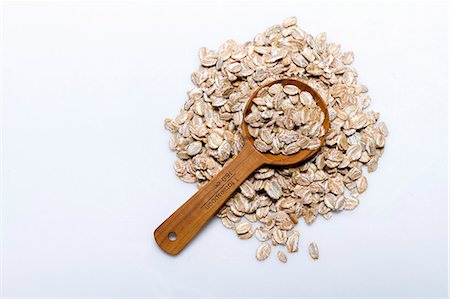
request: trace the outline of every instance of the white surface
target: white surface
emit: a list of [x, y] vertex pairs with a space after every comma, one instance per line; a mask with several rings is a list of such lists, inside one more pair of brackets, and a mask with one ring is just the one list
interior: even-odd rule
[[[2, 180], [2, 274], [3, 296], [55, 297], [164, 296], [330, 296], [400, 296], [447, 297], [447, 256], [448, 74], [448, 5], [444, 3], [328, 3], [324, 2], [258, 3], [116, 3], [91, 3], [3, 3]], [[301, 26], [311, 33], [328, 32], [328, 38], [355, 52], [360, 81], [368, 86], [373, 100], [372, 109], [380, 112], [390, 131], [385, 153], [376, 172], [369, 175], [369, 189], [362, 197], [362, 203], [355, 211], [336, 215], [329, 221], [319, 220], [309, 227], [300, 223], [302, 235], [299, 254], [289, 255], [288, 264], [279, 264], [274, 255], [263, 264], [254, 259], [257, 240], [240, 241], [215, 218], [181, 255], [174, 257], [164, 254], [153, 241], [153, 230], [175, 209], [195, 192], [195, 187], [178, 181], [171, 166], [176, 156], [168, 148], [169, 133], [162, 128], [165, 116], [175, 116], [186, 99], [185, 92], [191, 88], [190, 75], [198, 66], [197, 50], [202, 46], [216, 48], [229, 37], [243, 42], [289, 15], [297, 15]], [[321, 254], [320, 260], [313, 262], [306, 253], [307, 243], [317, 241]]]

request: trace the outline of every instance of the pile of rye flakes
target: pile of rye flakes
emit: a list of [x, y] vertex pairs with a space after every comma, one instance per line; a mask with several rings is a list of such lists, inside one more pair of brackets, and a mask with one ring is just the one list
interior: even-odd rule
[[[291, 78], [302, 80], [314, 88], [327, 103], [331, 126], [327, 134], [325, 144], [314, 158], [298, 167], [276, 169], [268, 167], [260, 168], [245, 181], [217, 214], [225, 227], [232, 229], [239, 238], [245, 240], [255, 236], [261, 243], [256, 252], [256, 259], [263, 260], [269, 257], [273, 247], [282, 248], [276, 253], [281, 262], [287, 262], [285, 251], [292, 253], [298, 251], [300, 232], [294, 229], [301, 218], [309, 225], [319, 216], [328, 220], [336, 213], [355, 209], [359, 203], [358, 197], [368, 188], [368, 181], [363, 172], [372, 172], [376, 170], [388, 133], [386, 125], [379, 121], [379, 113], [367, 110], [371, 100], [366, 86], [358, 83], [356, 70], [351, 66], [354, 56], [352, 52], [343, 52], [338, 44], [326, 41], [326, 33], [321, 33], [314, 37], [298, 27], [296, 17], [291, 17], [257, 35], [251, 41], [240, 44], [233, 40], [226, 41], [218, 50], [200, 49], [199, 54], [201, 66], [191, 75], [195, 88], [188, 92], [188, 97], [179, 115], [174, 118], [165, 120], [165, 127], [172, 132], [170, 148], [175, 151], [178, 158], [174, 164], [176, 175], [183, 181], [203, 185], [220, 172], [224, 165], [236, 156], [244, 145], [241, 130], [244, 107], [252, 91], [264, 84], [276, 79]], [[291, 154], [291, 150], [274, 145], [285, 142], [272, 131], [265, 133], [260, 128], [253, 136], [258, 140], [270, 136], [270, 142], [261, 141], [262, 151], [285, 150], [284, 154]], [[320, 256], [317, 244], [311, 243], [308, 250], [312, 258], [316, 259]], [[283, 90], [294, 104], [300, 99], [301, 91], [296, 96], [290, 88]], [[291, 138], [293, 142], [301, 143], [301, 149], [309, 145]]]

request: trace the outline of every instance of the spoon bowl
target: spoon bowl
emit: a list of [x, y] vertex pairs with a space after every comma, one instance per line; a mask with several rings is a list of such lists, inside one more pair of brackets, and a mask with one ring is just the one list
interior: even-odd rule
[[[322, 126], [324, 127], [325, 133], [320, 139], [320, 147], [315, 150], [303, 150], [291, 155], [273, 154], [260, 152], [255, 148], [256, 153], [264, 157], [266, 165], [279, 166], [292, 166], [296, 164], [304, 162], [316, 154], [324, 144], [327, 132], [330, 126], [329, 117], [326, 103], [323, 99], [312, 87], [301, 81], [293, 79], [278, 79], [280, 80], [275, 80], [263, 85], [254, 91], [251, 95], [245, 106], [243, 116], [244, 118], [250, 113], [254, 98], [256, 98], [260, 91], [275, 84], [288, 85], [296, 85], [300, 90], [309, 92], [325, 116]], [[246, 143], [254, 144], [254, 138], [249, 134], [248, 125], [244, 120], [241, 126], [242, 130], [242, 134]]]

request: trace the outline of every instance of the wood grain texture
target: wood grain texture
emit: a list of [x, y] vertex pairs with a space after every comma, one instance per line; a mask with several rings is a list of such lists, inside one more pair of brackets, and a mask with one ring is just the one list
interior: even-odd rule
[[[175, 255], [185, 248], [201, 229], [218, 211], [222, 206], [232, 195], [236, 190], [255, 170], [264, 165], [268, 165], [280, 167], [285, 166], [291, 166], [303, 163], [314, 156], [321, 149], [313, 150], [303, 150], [293, 155], [276, 155], [259, 152], [253, 145], [253, 139], [249, 134], [246, 122], [242, 123], [242, 131], [244, 139], [244, 146], [237, 156], [226, 164], [220, 173], [217, 175], [197, 192], [158, 227], [154, 233], [154, 238], [161, 249], [170, 254]], [[325, 130], [325, 135], [320, 139], [322, 148], [330, 125], [329, 118], [326, 104], [322, 97], [311, 87], [304, 82], [292, 79], [280, 79], [268, 83], [253, 92], [248, 101], [244, 109], [244, 117], [249, 113], [253, 98], [255, 98], [261, 89], [279, 83], [285, 85], [290, 84], [295, 85], [301, 89], [310, 92], [317, 104], [322, 110], [325, 115], [323, 126]]]

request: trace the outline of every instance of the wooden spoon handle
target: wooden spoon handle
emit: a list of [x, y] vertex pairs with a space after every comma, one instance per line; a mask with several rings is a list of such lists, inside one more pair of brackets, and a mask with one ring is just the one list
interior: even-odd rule
[[170, 254], [175, 255], [179, 253], [194, 237], [199, 231], [218, 211], [222, 206], [247, 177], [263, 164], [263, 157], [257, 153], [249, 143], [246, 143], [240, 153], [224, 167], [220, 173], [204, 186], [179, 208], [155, 230], [154, 235], [156, 241], [160, 248]]

